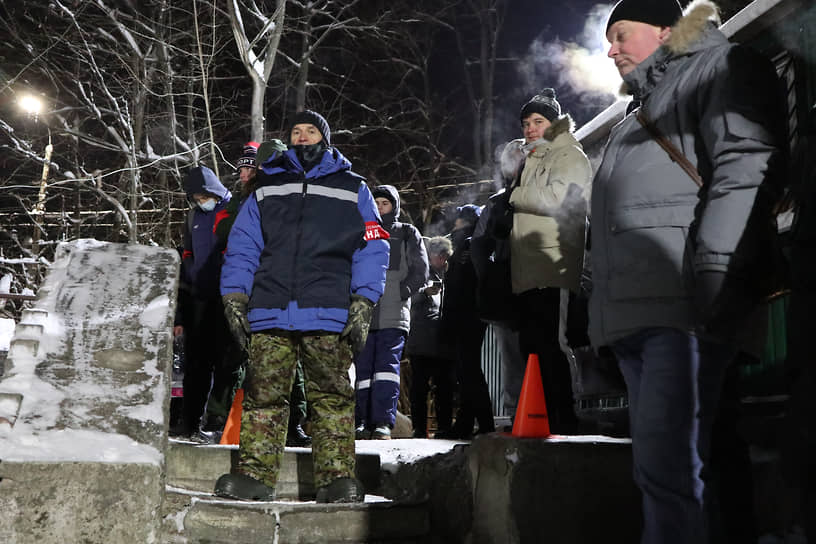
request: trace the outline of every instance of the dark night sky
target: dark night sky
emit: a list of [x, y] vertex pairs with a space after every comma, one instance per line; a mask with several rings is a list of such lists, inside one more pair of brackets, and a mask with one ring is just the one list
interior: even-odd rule
[[[500, 37], [500, 55], [507, 57], [523, 57], [535, 41], [552, 42], [559, 40], [565, 42], [580, 42], [588, 18], [596, 6], [606, 6], [609, 10], [615, 1], [583, 0], [511, 0], [507, 13], [503, 33]], [[497, 118], [496, 135], [500, 135], [508, 129], [514, 131], [518, 128], [515, 115], [523, 103], [543, 87], [551, 86], [556, 89], [563, 110], [572, 114], [579, 126], [593, 117], [603, 109], [603, 105], [589, 105], [578, 99], [573, 90], [563, 85], [559, 85], [558, 78], [545, 66], [536, 72], [533, 86], [520, 82], [518, 75], [518, 63], [510, 62], [502, 68], [508, 71], [507, 77], [497, 78], [497, 95], [508, 98], [503, 108], [513, 113], [510, 127], [503, 126], [507, 123], [504, 117]], [[515, 79], [516, 85], [510, 84]]]
[[[573, 42], [583, 45], [581, 37], [591, 13], [598, 5], [604, 9], [604, 19], [615, 0], [510, 0], [500, 38], [498, 57], [503, 60], [498, 63], [494, 88], [497, 99], [495, 103], [494, 142], [496, 146], [520, 136], [518, 113], [525, 102], [544, 87], [555, 87], [563, 111], [571, 114], [579, 127], [601, 112], [612, 100], [607, 96], [579, 94], [576, 86], [571, 87], [559, 80], [558, 59], [553, 58], [552, 51], [541, 52], [542, 44]], [[461, 106], [455, 102], [467, 100], [461, 81], [463, 71], [449, 63], [445, 52], [457, 50], [451, 36], [440, 39], [434, 77], [443, 88], [457, 89], [454, 100], [448, 105], [453, 109]], [[469, 126], [464, 126], [456, 137], [458, 151], [466, 157], [470, 154]], [[534, 43], [538, 44], [538, 54], [530, 54]], [[476, 42], [471, 42], [471, 47], [477, 47]], [[472, 56], [479, 52], [471, 51]], [[530, 62], [534, 59], [535, 68]], [[608, 65], [613, 68], [612, 60]]]

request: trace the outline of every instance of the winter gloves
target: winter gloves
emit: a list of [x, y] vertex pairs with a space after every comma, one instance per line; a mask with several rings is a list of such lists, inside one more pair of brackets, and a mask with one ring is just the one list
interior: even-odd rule
[[[355, 356], [362, 350], [366, 342], [373, 311], [374, 303], [364, 296], [352, 294], [347, 323], [340, 334], [340, 340], [348, 342]], [[240, 347], [245, 351], [249, 350], [250, 327], [247, 317], [248, 295], [241, 293], [230, 293], [222, 297], [225, 316], [231, 333]]]
[[222, 297], [224, 312], [228, 325], [230, 331], [238, 345], [247, 353], [249, 349], [250, 327], [247, 316], [247, 311], [248, 297], [245, 293], [228, 293]]
[[738, 326], [751, 311], [754, 303], [745, 297], [744, 290], [735, 285], [735, 281], [725, 273], [717, 271], [705, 271], [696, 273], [695, 282], [694, 302], [697, 314], [699, 332], [717, 337], [724, 340], [733, 338], [737, 331]]
[[351, 303], [348, 312], [348, 319], [346, 324], [340, 335], [340, 340], [348, 341], [355, 357], [360, 353], [365, 345], [367, 338], [373, 311], [374, 303], [367, 298], [361, 295], [351, 294]]

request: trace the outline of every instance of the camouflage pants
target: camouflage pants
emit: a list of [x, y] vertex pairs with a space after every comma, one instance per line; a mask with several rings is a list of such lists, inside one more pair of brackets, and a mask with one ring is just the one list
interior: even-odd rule
[[344, 342], [339, 342], [338, 334], [325, 333], [313, 334], [276, 330], [252, 334], [249, 360], [244, 388], [245, 393], [241, 426], [238, 471], [263, 481], [269, 487], [275, 487], [283, 457], [289, 414], [289, 402], [297, 361], [301, 361], [305, 378], [306, 394], [311, 409], [313, 462], [316, 488], [328, 485], [333, 479], [354, 476], [355, 467], [354, 418], [354, 391], [346, 374], [352, 362], [351, 348]]

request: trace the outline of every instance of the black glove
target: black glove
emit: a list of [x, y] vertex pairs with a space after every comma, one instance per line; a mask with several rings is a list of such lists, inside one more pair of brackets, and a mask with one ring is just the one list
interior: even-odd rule
[[503, 192], [492, 196], [490, 199], [493, 203], [487, 223], [486, 230], [490, 235], [497, 239], [505, 239], [509, 237], [513, 224], [514, 205], [510, 202], [511, 194], [515, 187], [510, 187]]
[[249, 349], [249, 340], [251, 332], [247, 316], [248, 295], [241, 293], [230, 293], [222, 297], [224, 312], [230, 331], [238, 345], [247, 353]]
[[348, 319], [346, 324], [340, 335], [340, 340], [344, 340], [348, 342], [355, 357], [361, 352], [365, 345], [367, 338], [373, 311], [374, 303], [367, 298], [361, 295], [352, 294], [350, 306], [348, 312]]
[[695, 305], [701, 331], [722, 339], [731, 339], [736, 333], [739, 325], [752, 311], [752, 305], [750, 301], [740, 289], [737, 281], [723, 272], [713, 271], [706, 271], [697, 274], [695, 280]]

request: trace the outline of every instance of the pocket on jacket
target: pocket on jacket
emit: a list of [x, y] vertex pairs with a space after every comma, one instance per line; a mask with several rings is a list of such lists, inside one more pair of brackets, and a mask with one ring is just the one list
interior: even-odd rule
[[613, 300], [627, 300], [645, 298], [672, 298], [688, 296], [692, 254], [688, 248], [688, 233], [694, 209], [687, 205], [629, 208], [610, 216], [609, 242], [607, 249], [609, 264], [609, 298]]

